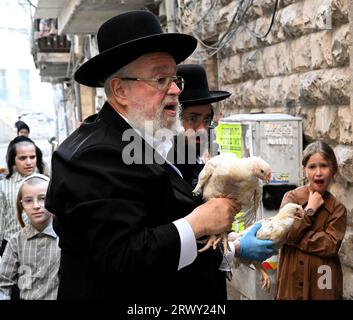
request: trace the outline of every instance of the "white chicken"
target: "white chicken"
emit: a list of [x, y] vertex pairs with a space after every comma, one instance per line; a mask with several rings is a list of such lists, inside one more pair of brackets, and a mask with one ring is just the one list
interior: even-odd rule
[[[256, 232], [256, 238], [263, 240], [272, 240], [274, 244], [273, 247], [278, 250], [284, 244], [289, 230], [293, 224], [296, 216], [304, 215], [304, 210], [300, 205], [292, 203], [288, 203], [282, 208], [280, 210], [275, 216], [267, 218], [261, 220], [261, 225], [260, 229]], [[270, 278], [266, 271], [266, 269], [262, 266], [262, 262], [256, 261], [251, 261], [239, 258], [234, 258], [234, 267], [238, 266], [240, 262], [248, 265], [253, 264], [257, 270], [261, 273], [261, 277], [263, 282], [263, 288], [269, 291], [270, 287]], [[233, 241], [245, 235], [246, 233], [251, 227], [248, 227], [247, 229], [239, 233], [232, 232], [229, 235], [228, 241]]]
[[[234, 154], [230, 153], [223, 153], [214, 157], [207, 161], [203, 169], [199, 175], [198, 182], [193, 192], [196, 196], [202, 194], [203, 200], [222, 197], [234, 199], [241, 207], [242, 214], [241, 219], [246, 227], [255, 221], [257, 209], [261, 201], [262, 193], [262, 189], [261, 180], [268, 182], [271, 177], [271, 168], [269, 164], [259, 157], [239, 158]], [[223, 240], [223, 247], [225, 252], [228, 248], [227, 241], [227, 233], [219, 235], [211, 235], [208, 239], [206, 244], [199, 252], [205, 251], [212, 246], [215, 249], [220, 241]]]

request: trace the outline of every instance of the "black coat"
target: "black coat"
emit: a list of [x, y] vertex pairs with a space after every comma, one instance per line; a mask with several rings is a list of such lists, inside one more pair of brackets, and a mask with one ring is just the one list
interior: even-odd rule
[[[219, 250], [210, 250], [199, 255], [191, 265], [177, 272], [180, 250], [180, 239], [176, 228], [172, 222], [185, 216], [202, 202], [191, 194], [191, 186], [182, 179], [170, 165], [153, 163], [149, 164], [125, 164], [121, 155], [133, 145], [123, 137], [124, 131], [138, 140], [140, 136], [106, 103], [98, 114], [91, 116], [59, 146], [52, 159], [52, 177], [47, 196], [46, 208], [57, 216], [54, 228], [60, 238], [62, 257], [59, 276], [60, 280], [58, 299], [120, 299], [137, 301], [214, 300], [226, 299], [225, 275], [217, 270], [223, 258]], [[132, 153], [140, 163], [142, 155], [153, 154], [153, 150], [149, 146], [144, 145], [141, 152]], [[156, 152], [157, 163], [161, 160]]]
[[191, 150], [191, 146], [188, 146], [185, 142], [183, 133], [180, 137], [175, 137], [173, 143], [173, 147], [168, 154], [167, 159], [172, 163], [178, 168], [182, 175], [184, 180], [191, 185], [192, 191], [196, 187], [198, 180], [199, 173], [201, 172], [205, 164], [196, 162], [196, 158], [197, 150]]

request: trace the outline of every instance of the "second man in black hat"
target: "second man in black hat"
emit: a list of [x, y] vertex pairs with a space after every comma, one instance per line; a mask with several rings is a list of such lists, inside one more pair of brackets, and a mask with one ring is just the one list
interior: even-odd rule
[[185, 180], [194, 188], [197, 183], [198, 175], [202, 169], [205, 162], [209, 159], [211, 143], [209, 133], [214, 114], [212, 103], [218, 102], [227, 98], [231, 95], [228, 91], [213, 90], [209, 90], [207, 75], [203, 66], [196, 64], [182, 64], [177, 67], [177, 75], [182, 77], [185, 81], [185, 86], [179, 97], [179, 101], [181, 105], [181, 120], [185, 131], [174, 139], [174, 147], [169, 154], [169, 158], [178, 168], [181, 172]]

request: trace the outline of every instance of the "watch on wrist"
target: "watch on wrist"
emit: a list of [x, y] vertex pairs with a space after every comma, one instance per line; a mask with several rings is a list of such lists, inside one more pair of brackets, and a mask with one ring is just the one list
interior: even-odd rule
[[312, 217], [314, 214], [315, 213], [313, 209], [312, 208], [308, 208], [306, 209], [305, 210], [306, 214], [310, 217]]

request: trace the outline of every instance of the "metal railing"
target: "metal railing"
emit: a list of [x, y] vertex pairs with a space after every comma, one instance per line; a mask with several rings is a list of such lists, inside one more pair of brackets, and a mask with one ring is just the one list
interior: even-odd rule
[[55, 35], [47, 35], [49, 36], [42, 37], [35, 40], [35, 42], [37, 46], [38, 52], [70, 52], [70, 46], [71, 46], [70, 42], [67, 38], [66, 35], [61, 36]]

